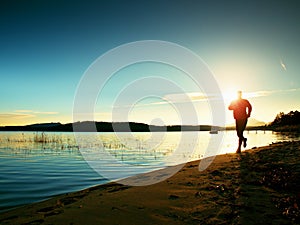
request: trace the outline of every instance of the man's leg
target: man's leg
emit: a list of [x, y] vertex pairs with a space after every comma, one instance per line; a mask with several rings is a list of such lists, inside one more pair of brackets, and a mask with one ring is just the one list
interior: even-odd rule
[[243, 139], [239, 138], [238, 145], [238, 147], [236, 153], [241, 153], [241, 148], [243, 141]]
[[236, 127], [237, 135], [239, 139], [239, 143], [237, 151], [237, 153], [240, 153], [241, 151], [241, 146], [243, 142], [244, 142], [244, 143], [243, 147], [245, 148], [247, 144], [247, 140], [243, 135], [243, 131], [245, 130], [247, 122], [247, 119], [239, 119], [241, 120], [236, 120]]
[[239, 137], [244, 144], [243, 147], [245, 148], [247, 145], [247, 137], [246, 139], [243, 135], [243, 133], [246, 127], [247, 123], [247, 119], [242, 119], [238, 121], [239, 131]]
[[243, 143], [244, 143], [243, 146], [245, 149], [247, 146], [247, 138], [244, 138]]
[[236, 153], [241, 153], [241, 146], [243, 142], [243, 134], [241, 128], [241, 123], [240, 125], [241, 121], [240, 120], [236, 120], [236, 129], [237, 135], [239, 139], [238, 143], [238, 147]]
[[[241, 124], [242, 128], [242, 137], [243, 135], [243, 131], [245, 130], [247, 123], [247, 119], [244, 119], [242, 122], [242, 126]], [[246, 148], [247, 144], [247, 138], [243, 137], [243, 143], [244, 143], [243, 147]]]

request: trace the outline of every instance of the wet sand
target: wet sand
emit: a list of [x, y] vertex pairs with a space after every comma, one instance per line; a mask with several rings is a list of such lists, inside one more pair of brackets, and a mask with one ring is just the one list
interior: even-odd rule
[[[0, 224], [66, 224], [70, 225], [85, 224], [173, 224], [296, 224], [300, 224], [300, 142], [282, 142], [259, 148], [244, 151], [240, 154], [226, 154], [215, 157], [207, 169], [199, 172], [199, 161], [187, 163], [182, 169], [173, 176], [161, 182], [152, 185], [135, 187], [114, 183], [105, 184], [77, 192], [61, 195], [45, 201], [28, 205], [0, 214]], [[160, 170], [144, 176], [162, 177], [166, 174], [164, 170]]]

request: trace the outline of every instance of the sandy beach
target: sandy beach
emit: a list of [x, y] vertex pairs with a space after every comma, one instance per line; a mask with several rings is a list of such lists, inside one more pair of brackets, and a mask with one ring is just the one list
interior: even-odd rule
[[[161, 182], [152, 185], [135, 187], [114, 183], [105, 184], [77, 192], [58, 196], [45, 201], [28, 205], [0, 214], [0, 224], [105, 224], [222, 224], [300, 224], [300, 161], [300, 142], [282, 142], [259, 148], [244, 151], [240, 154], [226, 154], [215, 157], [209, 167], [203, 171], [199, 171], [199, 161], [187, 163], [180, 171], [173, 176]], [[165, 170], [159, 170], [146, 175], [163, 176]]]

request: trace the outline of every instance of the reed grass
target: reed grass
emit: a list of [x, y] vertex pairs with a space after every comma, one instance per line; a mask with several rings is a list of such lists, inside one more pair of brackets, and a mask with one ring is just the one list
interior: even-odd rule
[[89, 147], [97, 149], [98, 148], [103, 148], [110, 154], [121, 161], [134, 162], [139, 159], [143, 160], [144, 158], [146, 161], [151, 158], [156, 160], [160, 158], [166, 157], [167, 155], [172, 154], [172, 148], [166, 147], [149, 142], [142, 137], [132, 138], [127, 138], [120, 140], [117, 138], [111, 136], [107, 137], [100, 136], [99, 142], [93, 143], [89, 143], [87, 138], [86, 146], [80, 146], [76, 143], [76, 139], [71, 136], [67, 135], [48, 132], [36, 132], [32, 133], [28, 132], [24, 132], [16, 135], [9, 135], [5, 137], [1, 137], [1, 142], [6, 146], [12, 149], [45, 150], [56, 151], [73, 150], [79, 151], [80, 148], [85, 148]]

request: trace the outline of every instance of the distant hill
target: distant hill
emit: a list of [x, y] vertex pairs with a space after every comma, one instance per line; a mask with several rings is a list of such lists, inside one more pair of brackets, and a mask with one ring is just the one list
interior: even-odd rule
[[56, 127], [62, 125], [61, 123], [42, 123], [40, 124], [41, 123], [37, 124], [27, 125], [27, 127], [36, 128], [45, 128]]
[[[250, 127], [256, 127], [265, 126], [266, 124], [265, 122], [257, 120], [258, 119], [252, 118], [251, 117], [248, 119], [247, 126]], [[235, 123], [231, 124], [226, 127], [235, 127]]]
[[[21, 126], [6, 126], [0, 127], [0, 131], [37, 131], [44, 132], [42, 131], [65, 132], [73, 132], [74, 127], [76, 131], [85, 132], [94, 132], [96, 127], [98, 132], [144, 132], [175, 131], [211, 131], [212, 126], [208, 125], [184, 125], [160, 126], [150, 125], [142, 123], [129, 122], [116, 122], [112, 123], [108, 122], [100, 122], [86, 121], [84, 122], [80, 122], [63, 124], [59, 123], [46, 123], [36, 124]], [[221, 127], [213, 127], [215, 131], [216, 130], [221, 130]]]
[[248, 120], [248, 126], [262, 126], [266, 125], [266, 123], [262, 121], [256, 120], [255, 118], [251, 118], [251, 116]]

